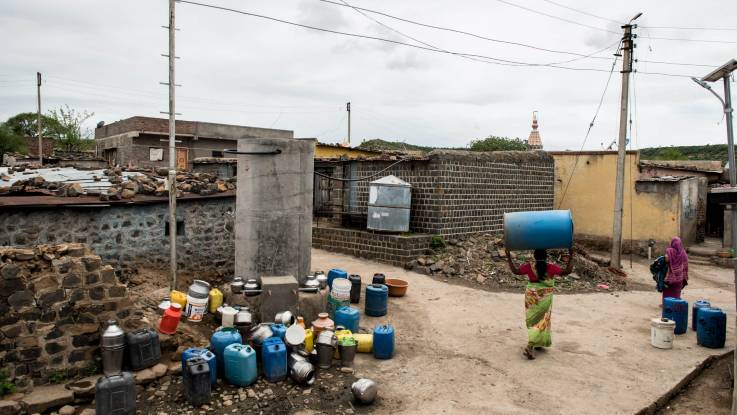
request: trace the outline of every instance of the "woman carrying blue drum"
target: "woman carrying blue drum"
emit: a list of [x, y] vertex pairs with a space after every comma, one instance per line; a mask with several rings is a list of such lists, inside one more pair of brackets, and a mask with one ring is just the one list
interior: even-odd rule
[[[528, 282], [525, 292], [525, 307], [528, 342], [523, 354], [530, 360], [535, 359], [534, 351], [551, 346], [551, 316], [555, 277], [570, 274], [573, 269], [573, 223], [570, 211], [552, 211], [517, 212], [504, 214], [505, 246], [509, 267], [514, 274], [528, 276]], [[565, 269], [554, 263], [549, 263], [547, 249], [568, 248], [569, 254]], [[534, 262], [516, 265], [513, 261], [509, 250], [534, 251]]]

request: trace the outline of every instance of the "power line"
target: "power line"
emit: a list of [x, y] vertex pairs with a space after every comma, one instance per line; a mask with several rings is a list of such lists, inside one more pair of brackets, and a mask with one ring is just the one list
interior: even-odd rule
[[619, 35], [620, 33], [606, 29], [582, 23], [546, 13], [533, 9], [510, 2], [506, 0], [495, 0], [507, 5], [527, 11], [532, 13], [541, 15], [558, 20], [566, 22], [572, 24], [588, 28], [613, 34]]
[[561, 207], [566, 195], [569, 186], [577, 167], [579, 156], [584, 147], [592, 129], [595, 124], [595, 121], [602, 107], [604, 99], [614, 71], [617, 61], [616, 57], [613, 62], [603, 91], [598, 104], [594, 115], [589, 125], [580, 149], [574, 160], [574, 165], [572, 169], [558, 205], [558, 209]]
[[[546, 52], [576, 56], [585, 58], [610, 61], [611, 57], [595, 56], [595, 55], [609, 48], [609, 47], [588, 54], [575, 52], [551, 49], [545, 48], [523, 43], [492, 38], [463, 30], [435, 25], [421, 22], [397, 16], [389, 13], [348, 4], [332, 0], [318, 0], [318, 1], [344, 7], [348, 7], [368, 13], [384, 16], [391, 19], [411, 24], [438, 30], [451, 32], [468, 36], [487, 41], [523, 47]], [[697, 66], [715, 68], [720, 65], [693, 64], [677, 62], [653, 61], [653, 63], [682, 66]], [[393, 28], [389, 30], [396, 31]], [[571, 62], [574, 60], [566, 62], [567, 63]]]
[[600, 16], [587, 12], [567, 6], [550, 0], [542, 0], [548, 3], [555, 5], [559, 7], [567, 9], [584, 15], [619, 24], [622, 24], [622, 22], [612, 19], [605, 17]]
[[[613, 31], [599, 27], [590, 25], [558, 16], [553, 15], [530, 8], [505, 0], [495, 0], [501, 3], [533, 13], [569, 23], [580, 26], [608, 33], [619, 34], [618, 32]], [[713, 40], [700, 39], [680, 38], [659, 37], [643, 36], [639, 36], [643, 38], [662, 40], [692, 42], [714, 43], [733, 44], [737, 44], [737, 41]]]
[[737, 28], [724, 28], [702, 27], [684, 27], [662, 26], [639, 26], [647, 29], [653, 29], [676, 30], [694, 30], [715, 31], [737, 31]]
[[[294, 22], [282, 19], [225, 7], [197, 2], [188, 0], [176, 0], [182, 3], [220, 10], [270, 20], [276, 22], [308, 29], [351, 37], [374, 40], [439, 53], [480, 58], [490, 60], [483, 63], [505, 66], [523, 67], [545, 67], [577, 71], [608, 72], [606, 69], [564, 66], [553, 64], [546, 64], [522, 62], [492, 57], [484, 55], [440, 50], [390, 39], [367, 35], [346, 32], [318, 27]], [[690, 75], [674, 74], [656, 73], [659, 75], [682, 77], [691, 77]]]
[[[368, 19], [397, 34], [426, 46], [448, 53], [453, 53], [445, 49], [440, 48], [432, 44], [428, 43], [406, 34], [374, 18], [355, 7], [344, 0], [339, 0], [345, 5], [351, 8], [358, 13]], [[615, 43], [606, 47], [591, 53], [592, 54], [582, 56], [565, 61], [547, 63], [547, 65], [554, 65], [570, 63], [579, 60], [584, 59], [602, 52], [610, 48], [616, 44], [616, 41]], [[478, 60], [468, 56], [460, 55], [460, 57], [473, 60]]]
[[345, 7], [349, 7], [366, 12], [381, 15], [396, 20], [424, 27], [461, 34], [492, 42], [528, 48], [536, 50], [559, 54], [563, 54], [583, 57], [588, 55], [586, 54], [560, 50], [551, 49], [518, 42], [498, 39], [469, 32], [462, 30], [434, 25], [396, 16], [388, 13], [361, 7], [348, 5], [348, 6], [339, 2], [331, 0], [317, 0], [319, 1]]

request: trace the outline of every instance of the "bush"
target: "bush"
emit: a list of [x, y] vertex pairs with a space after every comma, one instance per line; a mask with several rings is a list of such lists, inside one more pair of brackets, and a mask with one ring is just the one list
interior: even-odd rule
[[445, 241], [444, 241], [443, 237], [438, 235], [439, 236], [433, 236], [431, 240], [431, 245], [430, 243], [431, 248], [436, 249], [444, 248], [446, 245]]
[[15, 392], [16, 388], [15, 384], [10, 381], [6, 372], [0, 372], [0, 397], [11, 393]]
[[473, 151], [525, 151], [528, 149], [526, 144], [518, 138], [514, 139], [506, 137], [490, 136], [486, 138], [471, 141], [470, 148]]

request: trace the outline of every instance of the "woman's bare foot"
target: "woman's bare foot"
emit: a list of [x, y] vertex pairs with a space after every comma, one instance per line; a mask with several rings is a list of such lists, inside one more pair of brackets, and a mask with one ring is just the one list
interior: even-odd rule
[[523, 353], [527, 358], [529, 360], [534, 360], [535, 358], [533, 349], [529, 346], [528, 346], [523, 349]]

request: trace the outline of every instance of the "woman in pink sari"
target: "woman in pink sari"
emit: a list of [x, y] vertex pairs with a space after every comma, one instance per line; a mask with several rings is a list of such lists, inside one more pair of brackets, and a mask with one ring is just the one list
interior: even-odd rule
[[688, 284], [688, 256], [679, 237], [673, 237], [670, 245], [666, 250], [665, 260], [668, 264], [668, 271], [665, 279], [666, 287], [663, 291], [663, 298], [669, 297], [680, 298], [682, 289]]

